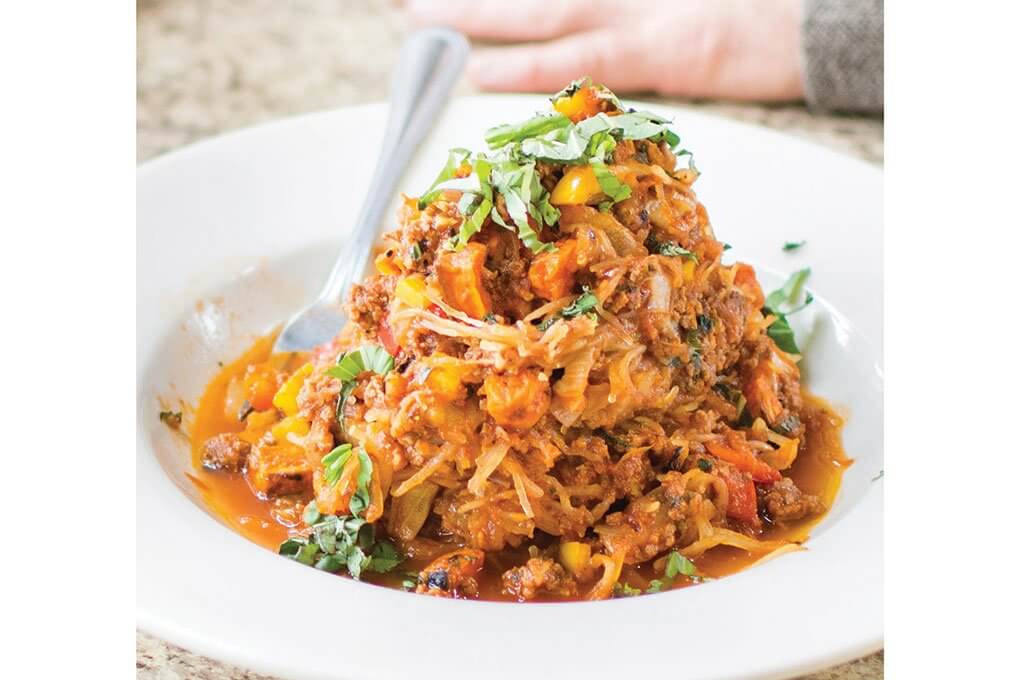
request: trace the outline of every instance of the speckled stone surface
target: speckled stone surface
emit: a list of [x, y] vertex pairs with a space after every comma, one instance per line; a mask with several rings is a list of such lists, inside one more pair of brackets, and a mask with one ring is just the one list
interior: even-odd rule
[[[375, 0], [137, 0], [137, 156], [140, 161], [215, 134], [290, 115], [385, 98], [388, 74], [407, 24], [392, 2]], [[799, 105], [765, 106], [661, 100], [769, 127], [799, 136], [877, 164], [884, 162], [882, 119], [814, 114]], [[136, 646], [137, 677], [147, 680], [212, 679], [233, 680], [272, 680], [265, 676], [199, 656], [139, 631]], [[884, 676], [884, 655], [880, 653], [807, 676], [811, 680], [873, 680]], [[471, 93], [470, 87], [464, 83], [458, 92]]]

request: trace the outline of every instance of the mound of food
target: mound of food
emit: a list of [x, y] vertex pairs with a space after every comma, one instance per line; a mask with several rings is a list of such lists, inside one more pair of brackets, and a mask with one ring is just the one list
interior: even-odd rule
[[419, 198], [405, 198], [397, 230], [385, 234], [373, 275], [354, 287], [347, 302], [351, 323], [338, 337], [299, 362], [255, 361], [229, 383], [222, 406], [239, 424], [200, 443], [204, 466], [243, 476], [253, 492], [273, 505], [273, 519], [290, 530], [279, 552], [321, 569], [358, 576], [415, 569], [405, 586], [433, 596], [478, 597], [485, 577], [510, 600], [599, 598], [698, 583], [700, 558], [718, 546], [729, 546], [756, 559], [796, 546], [771, 530], [822, 514], [826, 504], [788, 476], [820, 407], [804, 404], [798, 367], [799, 352], [784, 316], [803, 294], [804, 271], [767, 300], [751, 266], [721, 262], [727, 246], [715, 238], [705, 209], [691, 189], [699, 174], [664, 117], [625, 108], [613, 93], [584, 79], [552, 97], [552, 111], [487, 132], [485, 152], [454, 149], [433, 185]]

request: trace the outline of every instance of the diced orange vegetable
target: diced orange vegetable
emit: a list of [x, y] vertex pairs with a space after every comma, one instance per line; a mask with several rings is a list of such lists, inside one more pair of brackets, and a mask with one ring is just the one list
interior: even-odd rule
[[425, 292], [426, 288], [426, 284], [421, 274], [415, 274], [400, 279], [396, 285], [394, 293], [396, 297], [409, 307], [420, 308], [425, 308], [429, 306], [430, 302]]
[[711, 454], [722, 460], [732, 464], [738, 469], [750, 474], [755, 482], [771, 483], [781, 480], [781, 473], [756, 457], [752, 451], [744, 447], [737, 448], [721, 442], [710, 441], [705, 444]]
[[436, 269], [441, 291], [446, 302], [466, 314], [476, 319], [483, 319], [492, 309], [492, 300], [483, 283], [483, 270], [487, 252], [486, 247], [479, 243], [469, 243], [459, 251], [447, 251], [442, 253], [438, 259]]
[[465, 396], [466, 392], [462, 384], [464, 369], [455, 365], [434, 366], [424, 381], [435, 395], [443, 399], [452, 400]]
[[246, 398], [253, 409], [261, 411], [270, 408], [273, 404], [273, 399], [280, 385], [280, 374], [270, 364], [266, 363], [250, 365], [247, 369], [243, 381]]
[[557, 183], [550, 195], [550, 202], [555, 205], [582, 205], [595, 202], [604, 195], [601, 187], [591, 167], [586, 165], [571, 167]]
[[484, 388], [486, 396], [486, 410], [499, 425], [524, 429], [532, 426], [547, 412], [550, 402], [550, 386], [547, 376], [533, 369], [506, 375], [491, 374], [485, 379]]
[[565, 296], [569, 294], [574, 284], [574, 275], [578, 270], [578, 242], [574, 239], [567, 239], [556, 243], [556, 251], [542, 253], [535, 257], [529, 269], [528, 276], [532, 290], [541, 297], [548, 300], [554, 300]]

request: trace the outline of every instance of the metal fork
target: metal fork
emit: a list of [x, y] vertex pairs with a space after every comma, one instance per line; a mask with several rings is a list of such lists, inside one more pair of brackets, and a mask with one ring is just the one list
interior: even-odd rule
[[384, 139], [366, 197], [346, 245], [341, 250], [325, 285], [317, 299], [290, 319], [276, 340], [274, 352], [308, 350], [335, 337], [348, 320], [341, 304], [355, 278], [364, 272], [376, 240], [377, 228], [410, 159], [428, 132], [464, 68], [469, 48], [467, 41], [460, 33], [448, 29], [432, 28], [418, 31], [411, 35], [402, 48], [392, 77], [389, 115]]

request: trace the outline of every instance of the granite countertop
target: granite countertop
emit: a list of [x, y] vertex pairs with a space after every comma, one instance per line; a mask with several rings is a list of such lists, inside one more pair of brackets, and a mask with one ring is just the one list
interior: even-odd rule
[[[386, 0], [141, 0], [137, 2], [137, 158], [141, 161], [214, 134], [285, 116], [385, 98], [389, 72], [406, 25], [400, 13]], [[681, 101], [644, 97], [763, 125], [807, 139], [879, 165], [883, 163], [883, 121], [877, 118], [813, 114], [800, 105], [763, 106]], [[137, 676], [146, 680], [169, 680], [199, 678], [262, 680], [267, 677], [197, 655], [139, 631], [136, 643]], [[806, 677], [812, 680], [872, 680], [884, 676], [883, 651]], [[458, 94], [473, 92], [468, 84], [461, 84]]]

